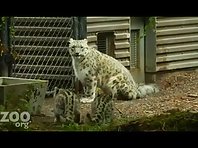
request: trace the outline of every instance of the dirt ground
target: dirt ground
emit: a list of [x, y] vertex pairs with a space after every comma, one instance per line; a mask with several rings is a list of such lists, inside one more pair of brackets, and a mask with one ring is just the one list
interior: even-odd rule
[[[140, 118], [144, 116], [149, 117], [151, 116], [163, 114], [168, 111], [174, 109], [178, 109], [182, 111], [188, 110], [192, 112], [198, 112], [198, 70], [192, 70], [188, 71], [181, 71], [170, 73], [164, 74], [157, 78], [157, 82], [156, 82], [160, 89], [158, 93], [146, 97], [141, 99], [129, 101], [117, 101], [115, 104], [115, 117], [118, 119], [124, 117]], [[41, 123], [46, 123], [50, 126], [53, 122], [53, 115], [52, 111], [53, 107], [53, 98], [46, 98], [42, 110], [43, 116], [33, 117], [31, 122], [38, 123], [38, 130]], [[81, 108], [83, 113], [84, 114], [90, 110], [90, 104], [83, 104]], [[45, 128], [47, 127], [43, 127], [43, 129]]]

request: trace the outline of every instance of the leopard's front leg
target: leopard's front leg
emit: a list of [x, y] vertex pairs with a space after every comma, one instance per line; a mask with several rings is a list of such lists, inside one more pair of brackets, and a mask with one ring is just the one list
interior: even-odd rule
[[80, 101], [83, 103], [90, 103], [94, 101], [96, 92], [97, 82], [96, 78], [94, 77], [88, 77], [90, 78], [86, 78], [84, 84], [84, 88], [83, 86], [85, 95], [83, 98], [82, 97]]

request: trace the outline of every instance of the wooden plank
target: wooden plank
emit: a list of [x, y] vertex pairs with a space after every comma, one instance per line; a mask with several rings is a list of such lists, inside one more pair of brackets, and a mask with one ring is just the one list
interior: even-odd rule
[[129, 48], [130, 46], [129, 42], [121, 42], [119, 43], [115, 43], [115, 47], [116, 49]]
[[96, 42], [89, 42], [88, 44], [90, 47], [97, 48]]
[[161, 38], [157, 38], [157, 43], [158, 45], [163, 44], [179, 43], [188, 42], [193, 42], [198, 41], [198, 35], [189, 35], [185, 36], [174, 36]]
[[156, 25], [158, 26], [156, 27], [166, 26], [181, 25], [196, 24], [198, 23], [198, 17], [190, 18], [184, 18], [183, 20], [181, 16], [181, 19], [166, 20], [158, 20]]
[[129, 29], [129, 24], [127, 23], [123, 24], [118, 24], [120, 25], [115, 24], [109, 25], [110, 24], [104, 25], [90, 26], [88, 24], [87, 31], [88, 33], [93, 32], [108, 31], [120, 30]]
[[170, 28], [166, 29], [162, 28], [164, 29], [158, 29], [156, 30], [156, 34], [157, 36], [168, 35], [182, 34], [187, 33], [193, 33], [198, 32], [198, 27], [180, 27], [178, 26], [177, 28], [169, 29]]
[[123, 33], [119, 34], [115, 33], [115, 38], [116, 40], [123, 39], [129, 39], [130, 37], [130, 33]]
[[193, 19], [196, 17], [182, 17], [184, 16], [180, 17], [182, 16], [178, 17], [169, 17], [171, 16], [167, 17], [160, 16], [156, 17], [157, 19], [157, 21], [168, 21], [173, 20], [186, 19]]
[[173, 62], [165, 63], [161, 63], [157, 64], [157, 66], [156, 70], [158, 71], [171, 70], [184, 68], [197, 67], [198, 65], [198, 60], [196, 59], [194, 60], [188, 60]]
[[158, 53], [156, 54], [164, 53], [179, 52], [194, 50], [197, 50], [198, 48], [198, 43], [196, 42], [190, 42], [188, 43], [183, 43], [179, 44], [167, 45], [158, 46], [156, 52]]
[[115, 50], [115, 58], [121, 58], [130, 57], [130, 52], [116, 52]]
[[130, 66], [130, 65], [129, 61], [120, 61], [119, 59], [119, 62], [125, 66]]
[[164, 55], [158, 55], [156, 61], [157, 62], [162, 62], [175, 61], [179, 60], [192, 59], [197, 58], [197, 63], [198, 61], [198, 50], [193, 52], [188, 53], [184, 53], [170, 54], [166, 55], [168, 54]]
[[97, 36], [96, 35], [94, 36], [87, 36], [88, 43], [89, 42], [96, 42], [97, 40]]
[[128, 20], [131, 18], [129, 17], [87, 17], [87, 23], [100, 22], [106, 22], [111, 21], [109, 22], [114, 21]]

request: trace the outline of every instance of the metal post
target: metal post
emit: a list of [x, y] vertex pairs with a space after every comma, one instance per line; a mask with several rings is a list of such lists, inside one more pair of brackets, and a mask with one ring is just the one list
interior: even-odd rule
[[[155, 83], [156, 79], [156, 34], [154, 30], [155, 30], [156, 26], [156, 24], [154, 24], [155, 26], [154, 25], [155, 28], [148, 28], [150, 29], [146, 30], [146, 40], [145, 38], [146, 43], [145, 46], [146, 44], [145, 55], [145, 73], [146, 71], [145, 75], [145, 79], [146, 83]], [[149, 24], [149, 20], [147, 17], [145, 20], [145, 24]], [[154, 19], [156, 19], [155, 17]], [[156, 20], [154, 21], [156, 22]]]
[[8, 17], [6, 23], [6, 28], [5, 32], [6, 30], [6, 36], [5, 34], [6, 38], [6, 42], [8, 51], [8, 55], [7, 53], [5, 60], [6, 58], [6, 62], [8, 67], [8, 76], [10, 77], [12, 73], [13, 63], [15, 62], [14, 59], [13, 55], [11, 53], [11, 35], [10, 31], [11, 32], [10, 28], [12, 24], [11, 23], [11, 17]]
[[[83, 39], [87, 38], [87, 27], [86, 23], [87, 25], [86, 17], [73, 17], [73, 38], [76, 39]], [[80, 84], [79, 80], [75, 77], [74, 84], [75, 90], [78, 94], [80, 90]]]
[[[79, 35], [78, 30], [79, 32], [78, 27], [78, 17], [73, 17], [73, 24], [72, 29], [73, 31], [72, 38], [77, 40], [78, 38], [78, 33]], [[78, 93], [79, 93], [79, 81], [76, 76], [73, 78], [75, 92]], [[73, 74], [74, 76], [74, 72], [73, 70]]]
[[87, 22], [86, 17], [78, 17], [78, 21], [79, 23], [78, 27], [79, 33], [79, 39], [83, 39], [87, 38]]
[[77, 40], [78, 38], [78, 33], [79, 35], [78, 30], [78, 25], [79, 21], [78, 23], [78, 17], [73, 17], [73, 24], [72, 29], [73, 31], [72, 38]]
[[2, 18], [2, 16], [0, 22], [3, 26], [2, 26], [1, 35], [1, 41], [3, 45], [3, 47], [6, 49], [5, 52], [7, 49], [7, 53], [3, 54], [2, 60], [0, 64], [0, 70], [1, 76], [3, 76], [7, 77], [9, 74], [8, 70], [8, 66], [5, 59], [8, 58], [4, 55], [9, 53], [8, 45], [9, 31], [8, 32], [9, 28], [7, 20], [7, 18], [4, 23], [6, 24], [3, 25]]
[[87, 21], [86, 17], [73, 17], [73, 33], [72, 37], [75, 39], [83, 39], [87, 38]]

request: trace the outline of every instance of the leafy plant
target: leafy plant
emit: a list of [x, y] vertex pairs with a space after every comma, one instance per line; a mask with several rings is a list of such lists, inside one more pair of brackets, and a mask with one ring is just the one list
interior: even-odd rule
[[15, 33], [14, 26], [12, 22], [13, 21], [9, 21], [14, 17], [1, 17], [0, 24], [0, 31], [3, 31], [5, 29], [6, 23], [6, 22], [10, 22], [9, 27], [9, 37], [13, 37]]
[[155, 31], [155, 29], [156, 17], [150, 17], [148, 18], [148, 22], [149, 23], [145, 24], [144, 31], [144, 35], [146, 35], [146, 32], [151, 29], [154, 31]]
[[155, 33], [155, 29], [156, 17], [149, 17], [145, 19], [148, 19], [148, 22], [147, 20], [144, 27], [144, 31], [143, 35], [142, 35], [138, 38], [140, 39], [146, 36], [148, 31], [149, 30], [153, 30]]
[[5, 107], [2, 105], [0, 105], [0, 112], [3, 111], [5, 111]]
[[[11, 17], [1, 17], [0, 22], [0, 32], [3, 33], [1, 32], [5, 30], [6, 22], [10, 22], [9, 25], [9, 32], [8, 30], [9, 34], [9, 38], [13, 37], [15, 33], [14, 26], [12, 23], [11, 19], [13, 18]], [[17, 51], [9, 51], [9, 50], [4, 44], [0, 38], [0, 57], [3, 57], [3, 55], [7, 55], [14, 60], [16, 60], [20, 57], [19, 56], [16, 52]]]

